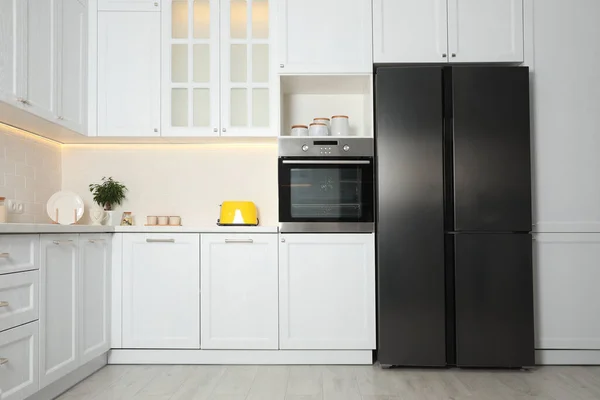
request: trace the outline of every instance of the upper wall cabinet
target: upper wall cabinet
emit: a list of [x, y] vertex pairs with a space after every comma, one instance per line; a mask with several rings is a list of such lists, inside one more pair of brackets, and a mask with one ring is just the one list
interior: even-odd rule
[[98, 0], [98, 10], [101, 11], [160, 11], [161, 7], [160, 0]]
[[523, 8], [523, 0], [448, 0], [448, 24], [450, 61], [463, 63], [478, 62], [520, 62], [524, 61]]
[[23, 75], [25, 47], [24, 42], [24, 36], [22, 29], [24, 25], [25, 13], [25, 3], [17, 0], [0, 0], [0, 100], [15, 106], [23, 106], [19, 101], [22, 97], [23, 83], [22, 81]]
[[523, 36], [523, 0], [374, 0], [374, 63], [381, 63], [427, 63], [522, 62], [524, 41]]
[[98, 17], [98, 136], [114, 136], [147, 137], [160, 136], [160, 14], [148, 12], [99, 12]]
[[[370, 0], [348, 0], [341, 2], [334, 0], [279, 0], [278, 5], [278, 34], [279, 74], [335, 74], [372, 73], [372, 8]], [[386, 0], [390, 3], [397, 0]], [[413, 0], [418, 3], [424, 0]]]
[[275, 136], [277, 98], [274, 94], [274, 75], [272, 65], [273, 42], [271, 25], [274, 20], [269, 0], [163, 0], [162, 7], [162, 135], [179, 137], [196, 136]]
[[376, 63], [421, 62], [441, 63], [447, 61], [447, 0], [373, 0], [374, 58]]

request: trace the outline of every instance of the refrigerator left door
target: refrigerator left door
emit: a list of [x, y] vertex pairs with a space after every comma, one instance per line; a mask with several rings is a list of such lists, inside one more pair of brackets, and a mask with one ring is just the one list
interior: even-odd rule
[[483, 234], [459, 234], [453, 235], [455, 239], [456, 328], [456, 337], [457, 367], [495, 367], [514, 368], [534, 365], [534, 327], [532, 253], [532, 238], [530, 234]]
[[411, 366], [442, 366], [446, 364], [445, 334], [445, 316], [443, 184], [443, 138], [442, 69], [438, 67], [379, 68], [376, 73], [376, 132], [377, 220], [378, 312], [378, 350], [377, 357], [381, 364]]

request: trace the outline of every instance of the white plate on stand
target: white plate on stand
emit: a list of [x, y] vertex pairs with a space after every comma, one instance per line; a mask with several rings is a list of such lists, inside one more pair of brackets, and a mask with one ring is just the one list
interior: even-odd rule
[[75, 193], [70, 191], [60, 191], [56, 193], [48, 200], [46, 209], [48, 215], [52, 221], [62, 225], [69, 225], [74, 224], [82, 218], [84, 211], [84, 203], [81, 197]]

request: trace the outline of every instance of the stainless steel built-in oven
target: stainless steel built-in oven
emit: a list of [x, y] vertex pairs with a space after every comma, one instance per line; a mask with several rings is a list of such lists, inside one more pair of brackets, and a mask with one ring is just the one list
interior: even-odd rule
[[374, 179], [373, 140], [369, 138], [356, 138], [344, 139], [330, 138], [291, 137], [279, 139], [279, 218], [281, 232], [374, 232]]

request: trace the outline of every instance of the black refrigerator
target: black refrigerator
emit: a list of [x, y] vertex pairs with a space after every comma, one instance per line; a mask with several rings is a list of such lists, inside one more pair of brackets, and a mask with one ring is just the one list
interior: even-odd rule
[[377, 358], [382, 365], [419, 366], [498, 367], [515, 368], [534, 365], [534, 335], [531, 215], [530, 123], [529, 110], [529, 72], [527, 67], [491, 66], [459, 67], [378, 67], [375, 74], [377, 210], [378, 342]]

